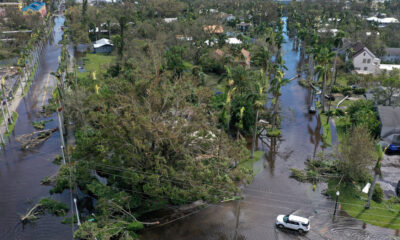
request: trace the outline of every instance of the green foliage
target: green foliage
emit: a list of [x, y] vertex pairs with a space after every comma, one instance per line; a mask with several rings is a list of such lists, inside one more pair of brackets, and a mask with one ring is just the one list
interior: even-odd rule
[[370, 131], [371, 135], [375, 137], [379, 136], [380, 132], [380, 123], [378, 119], [378, 115], [375, 108], [374, 107], [372, 101], [366, 100], [359, 100], [352, 103], [347, 110], [348, 111], [351, 123], [355, 126], [364, 126]]
[[62, 193], [64, 190], [65, 189], [69, 188], [71, 183], [70, 182], [71, 173], [70, 172], [70, 167], [66, 165], [62, 165], [59, 170], [58, 174], [56, 177], [55, 183], [53, 188], [50, 190], [50, 194], [58, 193]]
[[63, 224], [72, 225], [76, 223], [77, 223], [77, 216], [75, 213], [73, 216], [64, 218], [61, 222]]
[[46, 209], [52, 214], [59, 216], [65, 216], [66, 212], [69, 210], [68, 206], [64, 203], [59, 202], [55, 200], [47, 198], [42, 198], [39, 203], [41, 204], [42, 208]]
[[141, 230], [145, 227], [144, 226], [141, 222], [137, 221], [134, 221], [127, 225], [126, 229], [130, 231], [136, 231]]
[[382, 203], [384, 197], [384, 193], [379, 183], [376, 183], [372, 197], [372, 200], [378, 203]]

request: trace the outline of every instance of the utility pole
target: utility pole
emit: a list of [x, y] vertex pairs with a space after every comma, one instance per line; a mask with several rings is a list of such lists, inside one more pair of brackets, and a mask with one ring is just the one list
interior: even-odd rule
[[4, 109], [3, 104], [0, 104], [1, 106], [3, 116], [3, 120], [4, 118], [7, 133], [9, 133], [9, 131], [7, 117], [6, 117]]
[[6, 144], [4, 139], [3, 134], [1, 131], [1, 128], [0, 131], [0, 136], [1, 144], [5, 145]]
[[7, 109], [7, 113], [9, 118], [9, 120], [8, 120], [11, 125], [13, 122], [12, 115], [11, 117], [10, 112], [7, 99], [4, 99], [3, 101], [3, 105], [5, 103]]

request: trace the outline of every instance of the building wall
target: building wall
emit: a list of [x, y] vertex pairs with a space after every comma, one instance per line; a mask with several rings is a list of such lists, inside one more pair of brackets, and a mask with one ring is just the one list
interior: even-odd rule
[[113, 46], [110, 45], [106, 45], [98, 48], [95, 48], [94, 51], [96, 53], [111, 53], [113, 49]]
[[353, 63], [355, 70], [357, 70], [371, 73], [375, 73], [378, 69], [377, 70], [379, 63], [380, 65], [380, 61], [378, 61], [378, 65], [374, 64], [374, 59], [375, 61], [377, 60], [373, 58], [375, 57], [371, 55], [366, 51], [364, 51], [353, 59]]

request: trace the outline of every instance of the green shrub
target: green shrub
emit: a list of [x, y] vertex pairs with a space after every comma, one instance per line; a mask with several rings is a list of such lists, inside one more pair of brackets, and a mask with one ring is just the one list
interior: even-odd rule
[[354, 89], [353, 92], [355, 94], [356, 94], [360, 95], [365, 94], [366, 90], [365, 88], [356, 88], [358, 89]]
[[372, 200], [378, 203], [381, 203], [382, 202], [384, 197], [384, 193], [379, 183], [376, 183], [372, 197]]
[[44, 198], [40, 200], [40, 203], [44, 209], [46, 209], [52, 214], [59, 216], [65, 216], [66, 212], [69, 210], [68, 206], [64, 203], [59, 202], [55, 200], [47, 198]]

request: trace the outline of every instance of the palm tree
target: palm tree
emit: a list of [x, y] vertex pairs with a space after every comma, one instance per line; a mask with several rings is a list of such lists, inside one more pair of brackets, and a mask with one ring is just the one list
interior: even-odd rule
[[[256, 146], [257, 128], [258, 119], [260, 110], [263, 109], [265, 103], [262, 101], [264, 89], [262, 85], [260, 83], [256, 85], [258, 91], [255, 96], [254, 107], [256, 111], [255, 116], [253, 131], [252, 142], [251, 153], [250, 158], [253, 158]], [[261, 79], [266, 78], [264, 73], [261, 69], [260, 74]], [[266, 97], [265, 99], [267, 100], [268, 98]], [[268, 85], [268, 80], [267, 83]]]
[[[253, 59], [256, 65], [261, 66], [263, 71], [264, 72], [266, 76], [268, 76], [269, 68], [271, 67], [270, 56], [269, 51], [267, 47], [262, 47], [264, 48], [260, 48], [260, 49], [256, 54]], [[264, 89], [267, 90], [268, 86], [268, 77], [264, 78]]]
[[321, 101], [322, 107], [322, 112], [326, 111], [325, 110], [325, 104], [326, 86], [327, 74], [328, 70], [328, 66], [330, 62], [334, 55], [333, 51], [332, 53], [330, 49], [331, 48], [325, 47], [327, 46], [323, 46], [319, 48], [315, 57], [316, 61], [322, 66], [323, 70], [323, 85]]

